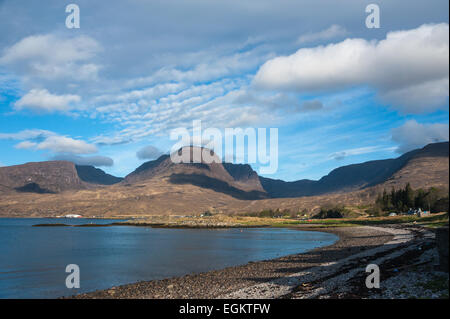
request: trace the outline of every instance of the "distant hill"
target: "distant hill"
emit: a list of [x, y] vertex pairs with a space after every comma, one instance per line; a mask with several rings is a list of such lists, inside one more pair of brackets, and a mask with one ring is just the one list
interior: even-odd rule
[[110, 185], [121, 182], [122, 179], [105, 173], [105, 172], [92, 166], [79, 166], [67, 161], [47, 161], [43, 162], [33, 162], [20, 165], [5, 167], [0, 167], [0, 192], [7, 192], [15, 191], [23, 193], [34, 193], [43, 194], [58, 193], [69, 190], [79, 190], [93, 187], [96, 185]]
[[81, 189], [86, 188], [80, 179], [73, 163], [65, 161], [47, 161], [45, 162], [33, 162], [19, 165], [4, 167], [0, 167], [0, 185], [2, 185], [4, 190], [24, 192], [49, 193], [56, 193], [67, 190]]
[[[445, 178], [448, 185], [448, 166], [449, 146], [448, 142], [430, 144], [421, 149], [414, 150], [394, 159], [378, 160], [344, 166], [334, 169], [327, 175], [317, 181], [309, 180], [301, 180], [292, 182], [288, 182], [261, 177], [259, 178], [264, 189], [272, 198], [281, 198], [307, 196], [313, 196], [336, 192], [342, 192], [358, 190], [385, 183], [389, 180], [398, 179], [398, 172], [408, 169], [414, 171], [413, 165], [416, 168], [427, 162], [432, 162], [436, 165], [426, 165], [427, 168], [420, 177], [416, 174], [404, 174], [401, 176], [406, 176], [399, 185], [409, 182], [420, 187], [420, 179], [424, 184], [428, 179], [441, 180], [445, 185]], [[395, 186], [391, 182], [389, 186]]]
[[449, 142], [445, 143], [440, 143], [430, 144], [419, 150], [417, 150], [404, 154], [409, 156], [403, 166], [383, 182], [377, 185], [376, 188], [382, 188], [391, 189], [392, 187], [396, 189], [402, 187], [408, 183], [415, 189], [419, 188], [438, 187], [448, 188], [449, 182]]
[[112, 185], [120, 182], [124, 179], [106, 173], [102, 170], [91, 166], [80, 165], [76, 165], [77, 174], [82, 181], [89, 183], [103, 185]]

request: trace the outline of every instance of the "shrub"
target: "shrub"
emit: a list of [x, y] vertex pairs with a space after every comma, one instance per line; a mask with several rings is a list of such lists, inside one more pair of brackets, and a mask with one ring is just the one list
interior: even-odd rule
[[342, 206], [337, 206], [333, 207], [323, 207], [321, 208], [319, 213], [313, 216], [312, 218], [316, 219], [335, 218], [340, 218], [344, 217], [344, 213], [346, 212], [345, 208]]

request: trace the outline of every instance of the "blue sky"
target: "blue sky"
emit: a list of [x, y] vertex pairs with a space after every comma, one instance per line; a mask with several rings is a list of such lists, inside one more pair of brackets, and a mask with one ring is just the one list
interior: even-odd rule
[[[170, 150], [174, 142], [169, 139], [170, 131], [177, 127], [191, 128], [193, 120], [201, 120], [204, 128], [213, 127], [223, 130], [228, 127], [279, 128], [279, 162], [277, 172], [267, 177], [294, 180], [306, 178], [317, 179], [339, 166], [376, 159], [391, 158], [431, 142], [448, 140], [448, 29], [448, 0], [409, 1], [407, 8], [402, 0], [379, 1], [381, 26], [378, 30], [365, 27], [365, 7], [370, 1], [346, 0], [345, 6], [330, 0], [314, 1], [213, 1], [111, 1], [105, 2], [79, 1], [81, 29], [66, 29], [65, 3], [58, 1], [0, 1], [0, 166], [54, 159], [69, 159], [75, 162], [95, 165], [112, 174], [124, 176], [144, 162]], [[137, 152], [144, 149], [146, 155], [138, 157]]]

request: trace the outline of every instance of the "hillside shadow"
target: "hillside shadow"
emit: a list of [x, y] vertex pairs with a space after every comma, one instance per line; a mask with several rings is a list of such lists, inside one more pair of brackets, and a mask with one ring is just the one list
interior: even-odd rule
[[174, 184], [180, 184], [178, 185], [189, 184], [211, 190], [229, 195], [237, 199], [246, 200], [251, 200], [264, 199], [268, 197], [265, 193], [258, 191], [253, 191], [247, 192], [236, 188], [231, 186], [227, 183], [223, 181], [203, 175], [197, 174], [174, 174], [170, 176], [169, 181]]

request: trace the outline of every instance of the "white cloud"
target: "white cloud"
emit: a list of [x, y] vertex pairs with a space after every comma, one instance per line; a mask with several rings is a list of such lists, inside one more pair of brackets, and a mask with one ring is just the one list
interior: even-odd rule
[[81, 140], [76, 140], [68, 137], [60, 136], [50, 136], [36, 146], [36, 150], [49, 150], [55, 153], [85, 154], [97, 153], [97, 148], [95, 145], [89, 144]]
[[10, 47], [6, 48], [3, 55], [0, 58], [0, 65], [7, 65], [13, 67], [17, 72], [23, 73], [27, 76], [35, 76], [46, 79], [57, 79], [69, 77], [73, 80], [91, 80], [96, 78], [100, 67], [97, 65], [86, 61], [94, 57], [101, 49], [101, 47], [98, 42], [87, 36], [67, 37], [61, 37], [51, 34], [35, 35], [24, 38]]
[[158, 83], [171, 81], [187, 83], [193, 83], [211, 81], [226, 77], [233, 77], [233, 75], [238, 75], [251, 70], [259, 66], [264, 61], [272, 55], [264, 51], [265, 47], [257, 47], [252, 49], [237, 53], [233, 53], [226, 55], [219, 55], [215, 52], [205, 51], [197, 54], [194, 65], [186, 70], [182, 70], [172, 67], [164, 67], [155, 72], [151, 76], [138, 78], [130, 80], [125, 83], [126, 86], [131, 86], [154, 85]]
[[404, 114], [411, 113], [415, 114], [424, 113], [434, 110], [436, 106], [440, 106], [448, 104], [449, 88], [449, 77], [417, 84], [383, 92], [380, 92], [381, 100], [389, 101], [399, 110]]
[[17, 133], [0, 133], [0, 139], [18, 140], [22, 142], [15, 145], [15, 148], [22, 149], [47, 150], [57, 154], [59, 153], [70, 154], [91, 154], [97, 152], [97, 148], [95, 145], [84, 142], [86, 141], [79, 140], [64, 136], [61, 136], [53, 132], [44, 130], [24, 130]]
[[[272, 105], [282, 99], [254, 99], [250, 97], [242, 97], [243, 93], [248, 82], [241, 79], [223, 79], [207, 84], [192, 85], [175, 93], [169, 93], [164, 97], [137, 93], [138, 89], [131, 94], [123, 97], [125, 103], [119, 103], [103, 105], [96, 108], [97, 116], [105, 120], [118, 123], [123, 129], [107, 134], [101, 134], [90, 141], [100, 145], [120, 144], [140, 140], [148, 136], [165, 135], [172, 129], [180, 127], [192, 127], [192, 120], [201, 120], [204, 127], [216, 127], [220, 128], [229, 127], [254, 125], [276, 119], [273, 109], [265, 109], [266, 105]], [[151, 88], [145, 88], [141, 91], [152, 92]]]
[[38, 112], [40, 112], [69, 111], [72, 107], [72, 103], [77, 102], [81, 100], [80, 96], [76, 95], [69, 94], [63, 95], [59, 95], [51, 94], [48, 90], [44, 89], [33, 89], [26, 94], [17, 101], [14, 106], [16, 110], [29, 109]]
[[[432, 25], [423, 25], [415, 29], [403, 31], [389, 32], [384, 40], [378, 41], [369, 41], [362, 39], [347, 39], [339, 43], [322, 46], [301, 49], [292, 55], [279, 57], [267, 61], [258, 71], [253, 82], [258, 87], [274, 90], [290, 90], [298, 92], [323, 91], [330, 91], [349, 88], [360, 85], [369, 85], [376, 89], [382, 99], [393, 107], [407, 113], [413, 113], [430, 112], [443, 107], [443, 102], [448, 101], [449, 53], [449, 27], [447, 23]], [[422, 96], [419, 92], [426, 92]]]
[[449, 124], [421, 124], [413, 120], [409, 120], [403, 125], [397, 128], [392, 129], [392, 140], [399, 144], [396, 152], [403, 153], [415, 149], [420, 148], [430, 143], [432, 143], [449, 140]]
[[29, 141], [23, 141], [15, 145], [15, 148], [20, 149], [32, 149], [36, 147], [37, 145], [37, 143]]
[[313, 33], [308, 33], [303, 35], [298, 38], [297, 43], [302, 44], [319, 41], [327, 40], [335, 38], [342, 37], [348, 34], [347, 30], [343, 27], [335, 24], [324, 30], [319, 32]]

